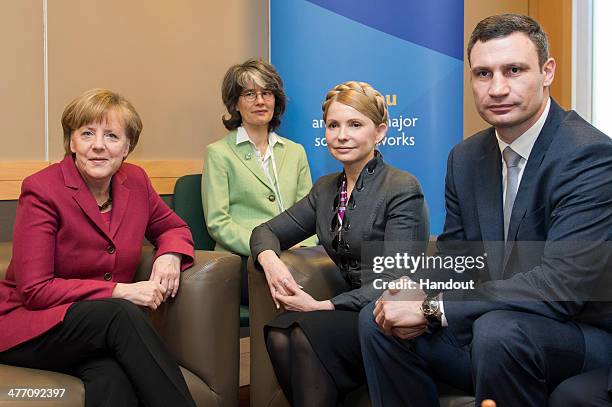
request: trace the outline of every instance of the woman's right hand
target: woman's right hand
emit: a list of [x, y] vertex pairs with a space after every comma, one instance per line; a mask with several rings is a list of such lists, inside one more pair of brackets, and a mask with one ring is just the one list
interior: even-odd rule
[[129, 283], [118, 283], [112, 293], [112, 298], [123, 298], [139, 306], [144, 306], [149, 308], [152, 310], [156, 310], [163, 301], [164, 295], [164, 290], [162, 285], [156, 281], [139, 281], [141, 282]]
[[269, 288], [271, 296], [278, 310], [280, 308], [280, 304], [276, 297], [276, 293], [286, 296], [291, 294], [285, 289], [285, 285], [290, 283], [297, 284], [286, 266], [279, 258], [273, 250], [265, 250], [259, 254], [257, 259], [264, 271]]

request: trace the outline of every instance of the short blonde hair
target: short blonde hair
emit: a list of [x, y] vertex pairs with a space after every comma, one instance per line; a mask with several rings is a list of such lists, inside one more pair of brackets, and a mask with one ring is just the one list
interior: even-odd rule
[[143, 127], [141, 119], [139, 115], [131, 103], [121, 95], [106, 89], [96, 88], [85, 92], [68, 104], [62, 115], [61, 121], [63, 129], [64, 139], [63, 138], [66, 154], [71, 154], [70, 143], [71, 136], [74, 131], [87, 124], [104, 122], [111, 111], [119, 113], [121, 122], [124, 127], [129, 143], [129, 153], [131, 153], [137, 144]]
[[323, 114], [323, 119], [325, 122], [330, 105], [335, 101], [347, 105], [355, 109], [372, 120], [376, 126], [388, 123], [388, 111], [383, 95], [366, 82], [349, 81], [338, 85], [328, 92], [325, 100], [322, 106]]

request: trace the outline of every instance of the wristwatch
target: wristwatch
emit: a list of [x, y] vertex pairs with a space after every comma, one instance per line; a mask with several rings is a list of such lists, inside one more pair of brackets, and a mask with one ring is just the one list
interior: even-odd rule
[[441, 322], [441, 314], [442, 316], [439, 298], [439, 294], [435, 295], [430, 295], [426, 297], [421, 306], [421, 309], [426, 319], [431, 322]]

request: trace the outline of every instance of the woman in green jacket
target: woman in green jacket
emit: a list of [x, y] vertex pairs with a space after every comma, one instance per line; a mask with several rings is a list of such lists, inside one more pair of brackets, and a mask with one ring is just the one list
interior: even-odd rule
[[[308, 194], [312, 184], [306, 153], [301, 145], [279, 136], [274, 131], [280, 124], [280, 118], [284, 112], [286, 101], [282, 80], [273, 66], [260, 60], [251, 59], [230, 67], [224, 78], [222, 86], [222, 98], [229, 115], [221, 118], [229, 133], [223, 138], [209, 145], [206, 150], [205, 165], [202, 181], [202, 196], [205, 218], [209, 233], [217, 243], [214, 250], [229, 251], [244, 256], [250, 256], [249, 239], [253, 228], [277, 215]], [[304, 244], [313, 245], [315, 240], [311, 239]], [[242, 284], [244, 300], [246, 284]]]

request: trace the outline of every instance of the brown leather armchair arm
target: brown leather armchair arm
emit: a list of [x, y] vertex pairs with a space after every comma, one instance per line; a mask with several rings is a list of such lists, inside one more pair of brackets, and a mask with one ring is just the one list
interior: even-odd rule
[[[250, 375], [251, 379], [250, 394], [251, 406], [289, 406], [278, 384], [264, 343], [263, 326], [283, 310], [277, 310], [271, 298], [267, 283], [263, 272], [255, 268], [252, 259], [249, 259], [248, 270], [249, 284], [250, 329], [251, 351]], [[348, 285], [342, 278], [336, 266], [327, 255], [321, 246], [284, 251], [281, 256], [297, 283], [303, 286], [305, 291], [318, 300], [328, 299], [348, 289]]]
[[[190, 391], [198, 406], [221, 406], [234, 407], [238, 405], [239, 329], [240, 276], [240, 257], [226, 253], [195, 251], [195, 265], [181, 274], [179, 293], [175, 299], [170, 300], [151, 315], [154, 325], [181, 366]], [[82, 406], [84, 397], [82, 383], [77, 378], [53, 372], [0, 365], [0, 383], [28, 384], [33, 387], [64, 387], [69, 389], [70, 399], [64, 398], [57, 404], [50, 403], [42, 405]], [[141, 263], [134, 280], [145, 280], [149, 278], [154, 253], [152, 246], [144, 246], [142, 253]], [[0, 279], [3, 279], [12, 254], [11, 243], [0, 243]], [[20, 400], [13, 405], [24, 405]], [[7, 401], [0, 401], [3, 406]]]
[[[240, 277], [240, 260], [238, 256], [226, 253], [206, 251], [195, 251], [195, 265], [181, 273], [179, 294], [151, 314], [154, 326], [182, 367], [186, 368], [189, 372], [183, 372], [193, 396], [197, 400], [199, 405], [236, 406], [238, 402], [239, 329]], [[134, 280], [147, 280], [152, 268], [153, 251], [152, 247], [144, 247], [142, 260]], [[201, 380], [196, 380], [189, 373], [196, 376]]]

